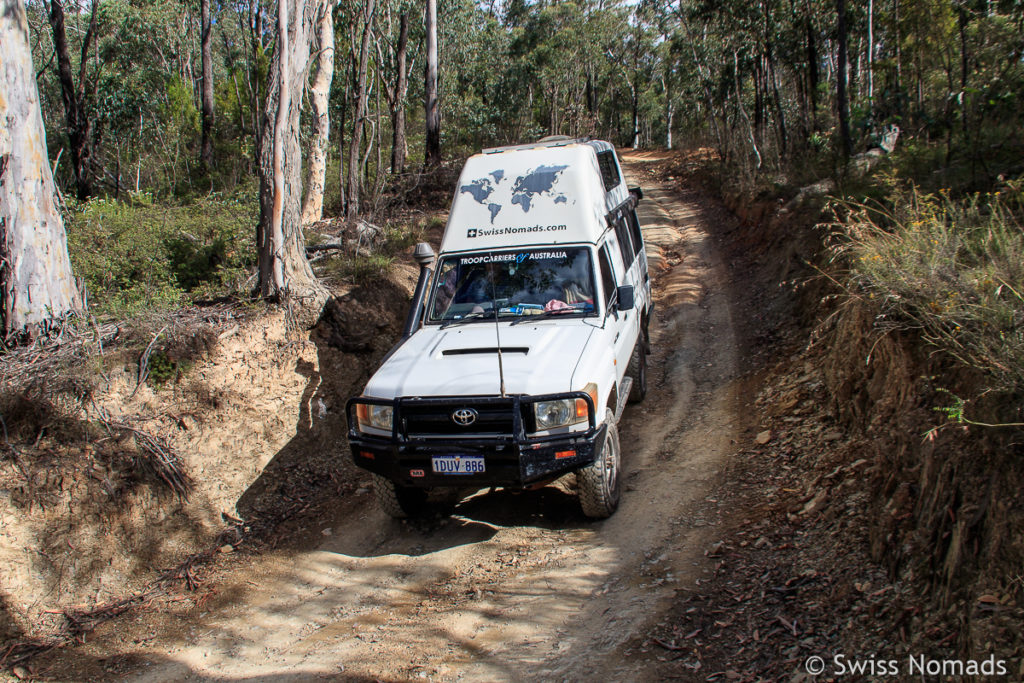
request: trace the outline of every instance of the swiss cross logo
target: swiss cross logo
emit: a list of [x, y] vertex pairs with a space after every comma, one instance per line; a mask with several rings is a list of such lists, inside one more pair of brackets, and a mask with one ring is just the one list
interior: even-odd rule
[[477, 229], [468, 229], [467, 232], [467, 238], [475, 238], [477, 235]]

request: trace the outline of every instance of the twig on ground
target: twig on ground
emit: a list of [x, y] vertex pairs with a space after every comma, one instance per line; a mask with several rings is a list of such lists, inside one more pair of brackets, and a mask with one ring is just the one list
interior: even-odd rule
[[148, 377], [149, 373], [149, 360], [157, 341], [163, 332], [167, 329], [168, 325], [164, 325], [154, 336], [144, 351], [139, 361], [139, 368], [136, 386], [130, 395], [129, 399], [133, 398], [138, 390]]

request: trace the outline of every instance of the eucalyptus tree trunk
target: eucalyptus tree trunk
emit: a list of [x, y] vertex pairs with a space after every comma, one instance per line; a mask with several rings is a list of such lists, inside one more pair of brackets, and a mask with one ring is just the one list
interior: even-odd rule
[[392, 139], [391, 172], [398, 175], [404, 171], [406, 156], [405, 105], [405, 99], [408, 87], [407, 61], [408, 41], [408, 12], [402, 12], [400, 19], [399, 35], [396, 53], [396, 82], [394, 91], [389, 101], [392, 121]]
[[[295, 301], [315, 317], [328, 295], [326, 288], [317, 280], [305, 256], [305, 247], [300, 218], [302, 152], [299, 140], [300, 115], [313, 29], [317, 13], [317, 3], [306, 0], [278, 0], [278, 39], [271, 66], [267, 100], [263, 122], [260, 161], [260, 220], [257, 231], [260, 294], [266, 298]], [[302, 321], [312, 321], [305, 314]]]
[[214, 121], [214, 100], [212, 46], [212, 28], [210, 6], [210, 0], [201, 0], [201, 21], [202, 25], [201, 38], [202, 84], [201, 92], [202, 96], [201, 144], [200, 161], [201, 165], [206, 171], [213, 168], [212, 129]]
[[425, 111], [426, 127], [425, 160], [426, 166], [435, 166], [441, 164], [440, 135], [440, 114], [438, 90], [438, 56], [437, 33], [437, 0], [427, 0], [426, 15], [427, 54], [425, 74]]
[[733, 69], [735, 92], [737, 100], [737, 107], [740, 114], [746, 125], [749, 141], [756, 160], [756, 168], [760, 169], [763, 163], [749, 115], [747, 113], [743, 103], [740, 82], [738, 59], [738, 53], [734, 49], [733, 53], [734, 59], [734, 69]]
[[86, 74], [89, 50], [96, 33], [99, 0], [92, 0], [90, 22], [82, 41], [77, 85], [75, 82], [71, 64], [65, 26], [65, 18], [62, 0], [51, 0], [49, 18], [53, 34], [55, 52], [57, 59], [59, 79], [78, 198], [84, 200], [92, 195], [92, 176], [89, 164], [91, 153], [91, 127], [86, 104]]
[[868, 101], [870, 113], [874, 112], [874, 4], [873, 0], [869, 0], [867, 17], [868, 27], [867, 74]]
[[819, 83], [818, 60], [818, 55], [811, 9], [810, 0], [806, 0], [805, 28], [806, 32], [806, 48], [807, 52], [806, 61], [808, 66], [807, 77], [807, 89], [809, 97], [810, 130], [815, 133], [818, 129], [817, 108], [817, 92]]
[[837, 66], [837, 104], [840, 127], [840, 138], [842, 151], [845, 158], [849, 158], [852, 153], [852, 142], [849, 121], [849, 107], [847, 85], [847, 66], [848, 58], [846, 12], [845, 0], [836, 0], [837, 18], [837, 41], [838, 45]]
[[376, 4], [375, 0], [366, 0], [363, 13], [364, 27], [361, 43], [356, 84], [356, 104], [353, 121], [353, 133], [349, 149], [349, 161], [345, 217], [350, 218], [359, 213], [360, 167], [360, 150], [364, 129], [368, 98], [367, 74], [369, 62], [369, 47]]
[[260, 93], [259, 65], [261, 56], [264, 52], [263, 35], [263, 18], [260, 0], [248, 0], [249, 20], [248, 24], [251, 53], [251, 60], [247, 74], [247, 78], [250, 83], [250, 101], [253, 130], [254, 164], [258, 167], [260, 162], [261, 154], [261, 127], [264, 115], [262, 99]]
[[329, 96], [333, 78], [335, 49], [334, 40], [333, 1], [323, 0], [320, 4], [320, 12], [317, 22], [317, 39], [319, 50], [317, 56], [317, 72], [311, 87], [311, 97], [313, 120], [313, 129], [307, 157], [307, 172], [306, 192], [301, 214], [301, 222], [305, 225], [321, 220], [323, 213], [323, 200], [326, 177], [326, 160], [330, 129]]
[[0, 305], [3, 336], [41, 331], [82, 307], [81, 296], [76, 288], [69, 259], [63, 222], [55, 202], [55, 188], [46, 152], [47, 146], [29, 40], [27, 17], [21, 0], [0, 0], [0, 124]]

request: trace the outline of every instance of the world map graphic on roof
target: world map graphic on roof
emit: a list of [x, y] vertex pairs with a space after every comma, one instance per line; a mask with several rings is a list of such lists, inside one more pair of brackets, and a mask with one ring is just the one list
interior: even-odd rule
[[[541, 196], [553, 198], [554, 203], [567, 203], [566, 196], [555, 189], [558, 180], [567, 165], [541, 165], [523, 175], [516, 177], [512, 187], [512, 196], [511, 203], [520, 206], [525, 214], [534, 206], [534, 199]], [[488, 201], [497, 186], [501, 184], [505, 178], [504, 170], [496, 170], [481, 178], [474, 179], [461, 186], [459, 191], [470, 195], [477, 203], [487, 206], [492, 224], [503, 207], [499, 204]]]

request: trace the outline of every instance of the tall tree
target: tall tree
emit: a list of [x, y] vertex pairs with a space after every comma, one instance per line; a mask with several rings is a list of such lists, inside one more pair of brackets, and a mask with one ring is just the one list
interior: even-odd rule
[[360, 170], [360, 152], [365, 124], [368, 96], [368, 85], [367, 76], [370, 58], [369, 47], [372, 35], [376, 4], [376, 0], [366, 0], [362, 16], [363, 30], [359, 55], [358, 70], [356, 78], [356, 104], [353, 121], [353, 132], [350, 144], [345, 215], [350, 218], [358, 214], [359, 208]]
[[304, 0], [278, 0], [277, 44], [273, 55], [260, 149], [260, 220], [257, 230], [259, 291], [265, 298], [297, 300], [306, 311], [316, 311], [327, 298], [328, 291], [316, 278], [306, 258], [300, 211], [302, 158], [299, 137], [300, 115], [303, 91], [306, 81], [313, 29], [317, 13], [317, 3]]
[[847, 45], [848, 37], [846, 18], [846, 5], [845, 0], [836, 0], [837, 20], [837, 101], [841, 146], [844, 156], [849, 157], [852, 153], [852, 144], [849, 120], [849, 106], [847, 85], [848, 49]]
[[92, 0], [89, 24], [82, 41], [77, 85], [73, 75], [66, 33], [64, 8], [62, 0], [51, 0], [49, 17], [54, 39], [54, 47], [57, 58], [59, 78], [78, 198], [83, 200], [92, 195], [92, 172], [89, 166], [91, 151], [91, 124], [87, 104], [86, 76], [89, 52], [96, 35], [99, 0]]
[[313, 120], [312, 125], [313, 129], [307, 156], [307, 171], [306, 191], [301, 214], [303, 224], [310, 224], [320, 220], [323, 214], [323, 200], [326, 177], [326, 161], [330, 130], [329, 97], [334, 71], [334, 39], [333, 0], [322, 0], [319, 4], [316, 35], [318, 47], [317, 58], [317, 71], [310, 89]]
[[394, 87], [389, 90], [388, 99], [392, 124], [392, 141], [391, 172], [398, 175], [404, 171], [406, 156], [405, 101], [408, 85], [407, 63], [408, 41], [408, 12], [403, 11], [400, 17], [399, 35], [396, 51], [396, 81]]
[[202, 99], [201, 146], [200, 161], [205, 170], [210, 170], [213, 166], [212, 131], [214, 121], [214, 93], [212, 43], [212, 26], [210, 6], [210, 0], [201, 0], [201, 25]]
[[440, 138], [441, 117], [438, 93], [438, 55], [437, 32], [437, 0], [427, 0], [425, 16], [425, 23], [427, 39], [427, 54], [425, 70], [425, 119], [426, 123], [425, 164], [429, 166], [439, 165], [441, 161]]
[[0, 321], [4, 337], [27, 331], [42, 330], [81, 307], [81, 299], [73, 279], [62, 218], [55, 203], [55, 188], [46, 152], [46, 137], [41, 114], [25, 9], [21, 0], [0, 0], [0, 134], [0, 305]]

